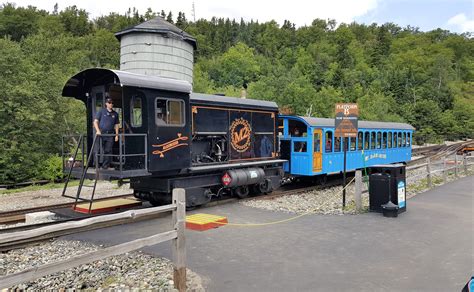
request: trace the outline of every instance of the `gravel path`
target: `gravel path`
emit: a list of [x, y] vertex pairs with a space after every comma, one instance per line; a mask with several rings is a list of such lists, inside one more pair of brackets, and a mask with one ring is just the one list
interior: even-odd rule
[[[350, 214], [356, 214], [354, 195], [355, 187], [353, 183], [347, 188], [346, 195], [346, 208], [342, 210], [342, 186], [331, 187], [292, 195], [288, 195], [272, 199], [268, 199], [256, 197], [256, 199], [239, 202], [246, 206], [274, 211], [280, 211], [299, 214], [307, 213], [339, 215]], [[418, 194], [428, 190], [426, 176], [426, 167], [412, 170], [407, 172], [407, 188], [406, 197], [410, 198]], [[443, 184], [443, 175], [441, 171], [432, 176], [433, 187]], [[362, 212], [368, 212], [369, 204], [369, 193], [362, 193]], [[457, 179], [454, 174], [454, 169], [447, 175], [447, 182], [452, 181]], [[459, 178], [466, 176], [462, 168], [459, 171]], [[440, 166], [433, 165], [432, 170], [439, 169]], [[367, 189], [367, 184], [363, 183], [363, 191]], [[473, 172], [473, 167], [471, 166], [470, 174]]]
[[[111, 289], [124, 291], [133, 290], [173, 291], [172, 264], [168, 259], [154, 257], [140, 252], [133, 252], [122, 255], [111, 257], [101, 261], [97, 261], [41, 278], [34, 281], [21, 284], [10, 289], [15, 290], [43, 291], [47, 290], [60, 291], [65, 289], [82, 290], [107, 290]], [[10, 274], [48, 263], [66, 259], [81, 254], [98, 250], [102, 247], [87, 242], [57, 240], [26, 248], [10, 251], [6, 253], [0, 253], [0, 275]], [[204, 291], [200, 276], [187, 269], [187, 286], [189, 291]]]
[[[34, 207], [45, 206], [53, 204], [72, 202], [75, 200], [67, 198], [61, 196], [63, 189], [59, 188], [57, 189], [53, 189], [29, 191], [5, 194], [0, 194], [0, 212]], [[133, 193], [128, 184], [119, 187], [114, 183], [106, 181], [101, 181], [97, 183], [95, 198], [101, 198], [120, 195], [129, 194]], [[67, 195], [75, 196], [77, 191], [78, 186], [70, 186], [67, 191]], [[91, 188], [84, 188], [82, 191], [81, 197], [90, 198]]]

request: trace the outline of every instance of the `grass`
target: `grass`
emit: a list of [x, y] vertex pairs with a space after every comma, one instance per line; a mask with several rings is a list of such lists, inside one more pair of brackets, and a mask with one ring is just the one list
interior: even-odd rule
[[357, 214], [367, 213], [369, 210], [369, 206], [365, 205], [365, 203], [363, 199], [362, 200], [362, 208], [360, 212], [356, 212], [356, 205], [354, 200], [350, 200], [350, 201], [346, 203], [346, 205], [343, 209], [344, 212], [349, 212], [353, 211]]

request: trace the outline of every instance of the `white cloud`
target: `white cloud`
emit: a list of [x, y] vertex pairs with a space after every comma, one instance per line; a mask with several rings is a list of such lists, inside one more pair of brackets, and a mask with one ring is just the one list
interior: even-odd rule
[[315, 18], [328, 19], [336, 19], [337, 23], [353, 21], [357, 17], [363, 15], [377, 7], [378, 0], [299, 0], [285, 1], [241, 0], [237, 1], [221, 0], [194, 0], [152, 1], [138, 0], [134, 1], [116, 0], [112, 2], [96, 0], [24, 0], [12, 0], [19, 6], [31, 5], [51, 12], [56, 2], [60, 10], [73, 5], [86, 10], [92, 18], [112, 12], [123, 13], [127, 11], [129, 7], [134, 6], [143, 14], [149, 6], [154, 11], [173, 11], [175, 14], [180, 11], [185, 12], [187, 18], [192, 19], [192, 4], [195, 3], [196, 17], [209, 19], [214, 16], [240, 20], [242, 18], [247, 21], [252, 19], [262, 22], [274, 19], [281, 25], [286, 18], [298, 26], [305, 25], [310, 25]]
[[474, 32], [474, 20], [468, 18], [464, 13], [461, 13], [456, 15], [449, 19], [447, 23], [448, 25], [452, 25], [457, 27], [463, 32]]

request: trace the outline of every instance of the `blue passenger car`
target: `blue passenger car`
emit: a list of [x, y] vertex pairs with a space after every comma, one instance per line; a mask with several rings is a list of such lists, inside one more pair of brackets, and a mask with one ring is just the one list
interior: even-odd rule
[[402, 123], [364, 121], [358, 121], [358, 134], [356, 138], [341, 138], [334, 135], [335, 119], [291, 116], [280, 116], [280, 144], [281, 158], [288, 160], [283, 166], [286, 173], [297, 176], [313, 176], [337, 173], [343, 171], [343, 143], [347, 144], [347, 164], [346, 168], [348, 171], [362, 168], [378, 164], [386, 164], [400, 162], [406, 162], [411, 160], [411, 150], [412, 136], [414, 129], [411, 125]]

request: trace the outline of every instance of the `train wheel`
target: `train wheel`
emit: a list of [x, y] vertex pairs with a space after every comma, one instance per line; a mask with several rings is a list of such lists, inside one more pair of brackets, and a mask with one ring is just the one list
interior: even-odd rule
[[160, 206], [164, 205], [171, 204], [172, 201], [171, 194], [161, 193], [153, 193], [149, 198], [149, 202], [154, 206]]
[[248, 186], [240, 186], [242, 187], [237, 187], [234, 191], [234, 192], [236, 195], [238, 197], [242, 199], [248, 197], [250, 192]]
[[318, 185], [325, 186], [327, 183], [327, 175], [323, 174], [325, 175], [322, 175], [318, 176], [318, 177], [317, 181]]
[[269, 179], [265, 179], [264, 181], [259, 184], [258, 183], [259, 191], [262, 193], [271, 193], [273, 191], [272, 188], [271, 180]]
[[261, 193], [260, 189], [258, 185], [252, 185], [250, 188], [250, 193], [252, 196], [256, 196], [261, 194]]

